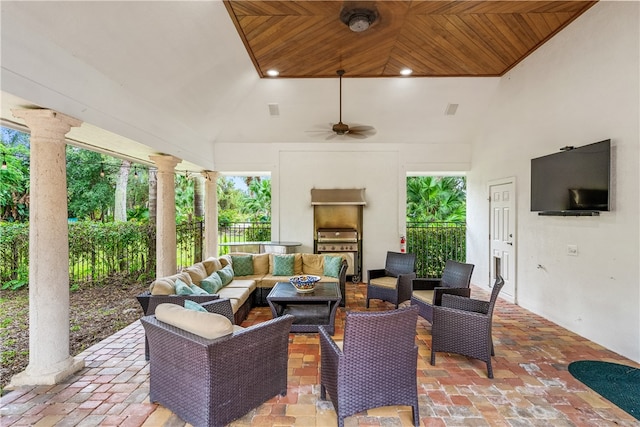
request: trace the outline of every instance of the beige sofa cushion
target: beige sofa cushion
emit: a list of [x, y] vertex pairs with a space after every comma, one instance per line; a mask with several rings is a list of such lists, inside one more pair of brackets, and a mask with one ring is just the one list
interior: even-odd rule
[[227, 285], [224, 287], [231, 288], [245, 288], [250, 290], [248, 291], [252, 291], [256, 289], [256, 281], [252, 279], [248, 279], [252, 276], [242, 276], [243, 278], [241, 279], [235, 278]]
[[182, 270], [187, 273], [188, 273], [191, 278], [193, 284], [199, 285], [202, 280], [209, 276], [206, 269], [204, 264], [201, 261], [189, 267]]
[[430, 304], [434, 303], [433, 302], [434, 294], [434, 290], [417, 290], [412, 292], [412, 297], [413, 297], [421, 301]]
[[397, 285], [397, 280], [399, 279], [392, 277], [386, 276], [384, 277], [376, 278], [369, 281], [370, 284], [373, 285], [386, 288], [390, 288], [395, 289]]
[[223, 267], [219, 259], [214, 257], [210, 257], [202, 262], [205, 268], [207, 275], [208, 276], [209, 276], [214, 272], [219, 270]]
[[176, 304], [168, 303], [164, 303], [157, 306], [155, 312], [156, 318], [161, 321], [186, 331], [207, 339], [215, 339], [233, 333], [234, 330], [232, 322], [225, 316], [213, 313], [190, 310]]
[[270, 254], [266, 253], [261, 254], [253, 254], [253, 263], [254, 275], [262, 275], [269, 274], [270, 264], [269, 259], [270, 261]]
[[300, 274], [319, 275], [323, 275], [324, 271], [324, 256], [316, 254], [308, 254], [304, 253], [306, 254], [302, 254], [302, 266], [303, 272]]
[[181, 280], [188, 285], [192, 285], [193, 283], [188, 273], [182, 272], [177, 274], [170, 276], [159, 278], [152, 282], [149, 289], [152, 295], [169, 295], [176, 294], [175, 284], [176, 278]]
[[228, 298], [231, 302], [233, 313], [236, 313], [240, 306], [245, 303], [252, 291], [248, 288], [231, 288], [226, 286], [219, 290], [218, 295], [222, 298]]

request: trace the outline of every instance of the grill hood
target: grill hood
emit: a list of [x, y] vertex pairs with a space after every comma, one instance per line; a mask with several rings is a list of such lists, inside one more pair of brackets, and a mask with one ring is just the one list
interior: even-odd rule
[[358, 205], [363, 206], [367, 204], [364, 196], [365, 188], [362, 189], [311, 189], [311, 204], [315, 206], [322, 205]]

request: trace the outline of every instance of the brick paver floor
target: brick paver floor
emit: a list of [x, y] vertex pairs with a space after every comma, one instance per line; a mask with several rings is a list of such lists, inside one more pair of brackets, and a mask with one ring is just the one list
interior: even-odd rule
[[[586, 359], [616, 362], [638, 367], [635, 363], [560, 327], [515, 305], [499, 300], [494, 317], [494, 339], [496, 355], [493, 362], [495, 379], [488, 379], [484, 363], [460, 356], [438, 353], [436, 366], [430, 366], [431, 325], [420, 318], [418, 322], [416, 341], [420, 348], [417, 374], [421, 426], [639, 426], [639, 422], [573, 378], [566, 369], [571, 361]], [[53, 386], [21, 387], [6, 394], [0, 401], [0, 426], [185, 426], [184, 422], [165, 408], [148, 400], [148, 364], [144, 359], [144, 332], [140, 323], [136, 322], [81, 353], [87, 367], [61, 384]], [[231, 426], [337, 426], [332, 404], [319, 398], [319, 344], [317, 334], [290, 334], [288, 388], [286, 397], [277, 396], [235, 421]], [[411, 410], [407, 407], [384, 407], [370, 410], [346, 419], [345, 426], [411, 426]], [[365, 284], [347, 285], [348, 310], [364, 310]], [[267, 306], [252, 309], [243, 327], [269, 319], [271, 315]], [[340, 309], [336, 321], [336, 336], [343, 335], [344, 309]], [[387, 310], [393, 307], [389, 304], [374, 299], [369, 310]], [[474, 287], [472, 297], [488, 299], [487, 293]]]

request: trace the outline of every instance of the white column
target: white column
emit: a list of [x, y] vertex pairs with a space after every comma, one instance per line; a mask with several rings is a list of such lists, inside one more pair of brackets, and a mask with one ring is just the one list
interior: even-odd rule
[[30, 130], [30, 193], [29, 236], [29, 363], [26, 369], [12, 378], [10, 388], [22, 385], [49, 385], [59, 383], [73, 373], [84, 367], [84, 360], [70, 357], [69, 350], [69, 248], [68, 240], [65, 135], [72, 127], [81, 126], [81, 121], [51, 110], [42, 109], [28, 110], [19, 109], [11, 111], [15, 117], [23, 119]]
[[156, 164], [158, 170], [157, 175], [157, 206], [156, 229], [156, 277], [162, 277], [175, 274], [177, 267], [176, 224], [175, 193], [175, 168], [182, 160], [170, 155], [153, 155], [149, 158]]
[[218, 211], [217, 188], [217, 179], [220, 174], [216, 171], [203, 171], [202, 174], [205, 178], [205, 214], [204, 218], [205, 226], [205, 243], [204, 258], [213, 257], [218, 257]]

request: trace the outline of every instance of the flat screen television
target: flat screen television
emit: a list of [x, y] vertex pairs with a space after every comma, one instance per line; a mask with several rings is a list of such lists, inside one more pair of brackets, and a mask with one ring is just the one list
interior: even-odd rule
[[609, 139], [580, 147], [566, 147], [560, 152], [532, 159], [531, 164], [531, 211], [537, 212], [541, 215], [596, 215], [601, 211], [610, 211], [610, 160], [611, 144]]

